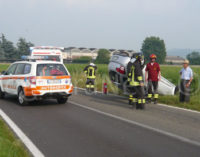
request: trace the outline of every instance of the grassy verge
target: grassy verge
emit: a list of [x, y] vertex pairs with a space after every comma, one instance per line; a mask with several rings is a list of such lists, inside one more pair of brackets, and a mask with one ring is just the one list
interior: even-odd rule
[[23, 145], [18, 138], [17, 140], [13, 133], [1, 118], [0, 119], [0, 157], [28, 157], [30, 156], [26, 149], [25, 149]]

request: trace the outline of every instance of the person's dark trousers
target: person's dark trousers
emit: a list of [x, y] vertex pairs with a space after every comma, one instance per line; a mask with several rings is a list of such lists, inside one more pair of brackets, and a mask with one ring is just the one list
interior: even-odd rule
[[154, 100], [156, 103], [159, 95], [158, 94], [158, 81], [148, 81], [148, 85], [147, 90], [148, 88], [148, 93], [147, 100], [149, 101], [153, 100], [151, 99], [154, 98]]
[[144, 109], [146, 101], [145, 98], [145, 93], [144, 86], [138, 86], [135, 88], [138, 102], [136, 106], [137, 109]]
[[92, 79], [88, 78], [86, 82], [86, 89], [89, 91], [94, 91], [94, 89], [95, 79]]
[[136, 89], [135, 88], [137, 87], [133, 86], [131, 86], [127, 89], [129, 89], [129, 105], [133, 106], [136, 105], [137, 101]]
[[184, 80], [182, 79], [180, 83], [180, 98], [179, 96], [180, 100], [179, 98], [180, 102], [189, 102], [190, 100], [190, 86], [188, 87], [186, 87], [186, 84], [190, 81], [188, 80]]

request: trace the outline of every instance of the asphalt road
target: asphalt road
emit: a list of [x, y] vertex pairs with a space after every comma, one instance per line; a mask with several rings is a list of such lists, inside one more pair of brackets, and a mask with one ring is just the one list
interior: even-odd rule
[[51, 100], [38, 102], [32, 104], [24, 107], [17, 105], [16, 98], [8, 97], [4, 100], [0, 100], [0, 107], [23, 131], [41, 151], [46, 157], [159, 157], [179, 157], [200, 157], [200, 114], [191, 112], [154, 105], [148, 105], [144, 111], [133, 109], [128, 109], [127, 100], [121, 97], [96, 95], [87, 95], [82, 91], [77, 91], [69, 100], [69, 102], [63, 105], [58, 105], [55, 100]]

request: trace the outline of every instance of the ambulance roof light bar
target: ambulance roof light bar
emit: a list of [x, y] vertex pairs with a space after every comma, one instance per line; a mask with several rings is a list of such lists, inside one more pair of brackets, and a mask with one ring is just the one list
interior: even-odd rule
[[37, 46], [35, 47], [30, 47], [31, 52], [32, 51], [37, 49], [41, 49], [52, 50], [64, 50], [64, 47], [60, 47], [50, 46]]
[[44, 60], [49, 61], [56, 61], [54, 60], [49, 59], [49, 57], [47, 56], [21, 56], [22, 61], [23, 60], [34, 61], [38, 60], [39, 61], [46, 61]]

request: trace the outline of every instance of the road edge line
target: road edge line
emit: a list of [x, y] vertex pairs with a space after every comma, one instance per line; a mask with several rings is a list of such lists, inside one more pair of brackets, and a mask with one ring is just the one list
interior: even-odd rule
[[194, 145], [200, 147], [200, 142], [191, 140], [187, 138], [171, 133], [166, 131], [155, 128], [152, 127], [144, 124], [124, 118], [108, 113], [101, 111], [97, 109], [96, 109], [83, 105], [80, 104], [72, 101], [70, 101], [68, 102], [72, 104], [83, 108], [100, 114], [103, 115], [119, 120], [135, 125], [143, 128], [146, 129], [156, 132], [160, 134], [162, 134], [169, 137], [176, 139], [180, 141]]
[[[169, 105], [165, 104], [155, 104], [155, 105], [163, 107], [176, 109], [186, 111], [195, 113], [200, 114], [200, 111], [198, 111], [190, 109], [183, 108]], [[128, 97], [116, 95], [114, 94], [108, 93], [108, 95], [117, 97], [126, 98]], [[75, 86], [76, 89], [85, 90], [87, 89], [76, 87]], [[103, 94], [103, 93], [98, 91], [97, 93]]]
[[43, 154], [33, 143], [23, 132], [9, 117], [1, 108], [0, 111], [0, 115], [7, 124], [12, 130], [22, 142], [29, 151], [34, 157], [46, 157]]

